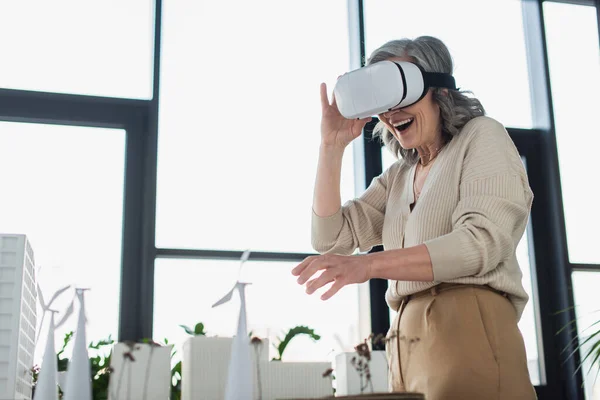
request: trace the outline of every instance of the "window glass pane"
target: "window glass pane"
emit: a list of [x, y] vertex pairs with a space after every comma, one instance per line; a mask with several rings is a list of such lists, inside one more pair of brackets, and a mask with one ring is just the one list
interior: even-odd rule
[[384, 146], [383, 145], [381, 149], [382, 161], [382, 165], [383, 171], [390, 167], [393, 163], [397, 161], [397, 160], [391, 152]]
[[[56, 290], [70, 284], [91, 289], [85, 296], [88, 321], [87, 339], [96, 341], [117, 334], [119, 306], [125, 142], [125, 131], [82, 127], [0, 122], [0, 167], [3, 195], [0, 199], [0, 233], [26, 234], [31, 243], [38, 271], [38, 280], [47, 301]], [[76, 328], [75, 314], [56, 333], [56, 346], [60, 348], [65, 333]], [[59, 297], [52, 307], [63, 313], [73, 298], [73, 291]], [[45, 332], [42, 332], [36, 350], [36, 359], [39, 364], [45, 345]], [[41, 319], [41, 309], [38, 308], [38, 325]]]
[[[600, 323], [596, 323], [600, 318], [600, 296], [598, 296], [598, 288], [600, 288], [600, 272], [587, 272], [577, 271], [572, 273], [572, 279], [578, 332], [580, 343], [600, 329]], [[600, 399], [600, 379], [596, 378], [600, 368], [597, 360], [590, 372], [591, 360], [591, 356], [583, 365], [582, 371], [584, 380], [586, 399], [591, 400], [596, 400]], [[597, 343], [600, 338], [596, 335], [596, 340], [592, 340], [581, 348], [581, 355], [585, 355], [595, 341]]]
[[[290, 271], [298, 263], [266, 262], [247, 262], [242, 271], [241, 280], [252, 284], [246, 287], [248, 330], [261, 337], [268, 337], [273, 344], [290, 329], [299, 325], [309, 326], [322, 338], [315, 343], [307, 337], [297, 337], [292, 340], [283, 355], [283, 361], [332, 361], [338, 351], [351, 349], [358, 343], [358, 285], [348, 285], [329, 300], [323, 302], [319, 297], [325, 288], [310, 296], [305, 293], [303, 286], [297, 284]], [[157, 259], [155, 268], [154, 338], [159, 341], [166, 338], [178, 348], [189, 337], [179, 325], [193, 326], [198, 322], [204, 323], [207, 335], [231, 337], [235, 334], [239, 310], [239, 298], [235, 294], [231, 302], [212, 309], [213, 304], [229, 291], [238, 278], [239, 262], [216, 260], [179, 260]], [[270, 358], [277, 356], [277, 351], [270, 345]]]
[[[599, 103], [597, 94], [600, 90], [600, 70], [597, 16], [595, 7], [544, 2], [544, 11], [555, 122], [569, 255], [571, 263], [600, 263], [600, 247], [597, 240], [597, 228], [600, 223], [600, 212], [597, 205], [600, 192], [597, 177], [600, 171], [595, 153], [600, 146], [600, 140], [597, 117]], [[594, 182], [584, 183], [587, 176], [596, 178]]]
[[0, 87], [18, 89], [115, 97], [152, 98], [154, 0], [55, 0], [51, 1], [37, 0], [0, 1], [0, 52], [2, 59], [0, 66]]
[[523, 274], [522, 283], [525, 290], [529, 296], [529, 300], [524, 310], [518, 325], [523, 337], [525, 344], [531, 381], [535, 385], [545, 384], [545, 378], [543, 361], [540, 357], [540, 353], [539, 349], [542, 348], [541, 325], [540, 327], [538, 298], [536, 289], [537, 283], [535, 276], [535, 268], [531, 238], [531, 225], [528, 224], [526, 232], [519, 243], [516, 253], [521, 270]]
[[471, 91], [481, 101], [489, 116], [497, 119], [507, 126], [528, 128], [532, 126], [531, 104], [521, 6], [521, 1], [495, 0], [491, 1], [469, 0], [443, 1], [365, 0], [365, 18], [366, 50], [367, 58], [378, 47], [390, 40], [407, 37], [412, 38], [423, 35], [434, 36], [440, 39], [447, 45], [454, 60], [454, 74], [458, 88]]
[[[288, 2], [264, 0], [248, 2], [198, 1], [172, 0], [164, 3], [164, 31], [162, 55], [157, 220], [157, 247], [243, 249], [296, 252], [312, 252], [310, 241], [310, 223], [313, 189], [320, 139], [320, 111], [319, 84], [326, 81], [330, 92], [337, 77], [346, 71], [349, 65], [346, 0]], [[353, 197], [352, 147], [345, 154], [342, 183], [344, 200]]]

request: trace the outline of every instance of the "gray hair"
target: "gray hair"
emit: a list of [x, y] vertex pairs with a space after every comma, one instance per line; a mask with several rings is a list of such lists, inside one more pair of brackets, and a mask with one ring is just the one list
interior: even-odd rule
[[[449, 50], [441, 40], [430, 36], [420, 36], [413, 40], [407, 38], [389, 41], [374, 51], [368, 60], [367, 66], [394, 57], [410, 57], [414, 63], [420, 66], [427, 72], [453, 73], [453, 62]], [[454, 90], [438, 88], [432, 88], [433, 94], [433, 100], [439, 105], [442, 122], [442, 134], [444, 142], [450, 141], [453, 136], [457, 135], [465, 124], [470, 120], [478, 116], [485, 115], [485, 111], [480, 101], [476, 98], [465, 96], [471, 91]], [[373, 130], [373, 137], [379, 137], [396, 158], [402, 158], [410, 165], [414, 165], [418, 160], [418, 155], [416, 149], [404, 149], [381, 120], [379, 121]]]

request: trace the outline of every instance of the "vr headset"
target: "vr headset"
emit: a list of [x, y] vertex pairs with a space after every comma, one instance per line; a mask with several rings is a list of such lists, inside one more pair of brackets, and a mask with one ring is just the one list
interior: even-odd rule
[[457, 90], [453, 76], [445, 73], [426, 72], [419, 66], [410, 62], [390, 61], [385, 60], [347, 73], [338, 79], [334, 89], [334, 94], [339, 111], [346, 119], [358, 119], [409, 106], [417, 102], [423, 98], [430, 87], [439, 87]]

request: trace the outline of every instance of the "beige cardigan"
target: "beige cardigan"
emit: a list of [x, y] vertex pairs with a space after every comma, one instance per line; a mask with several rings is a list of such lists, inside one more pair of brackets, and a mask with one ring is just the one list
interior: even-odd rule
[[375, 179], [361, 196], [344, 204], [335, 215], [320, 218], [313, 211], [312, 226], [312, 245], [318, 253], [352, 254], [357, 249], [364, 252], [381, 243], [386, 250], [426, 244], [433, 264], [434, 282], [390, 281], [385, 300], [391, 308], [397, 309], [403, 296], [425, 290], [440, 282], [487, 284], [508, 294], [520, 317], [529, 298], [522, 285], [522, 273], [516, 258], [516, 248], [526, 229], [533, 198], [524, 166], [514, 145], [503, 125], [488, 117], [477, 117], [467, 123], [458, 135], [446, 145], [431, 168], [418, 201], [411, 213], [410, 206], [414, 200], [413, 182], [416, 168], [399, 160]]

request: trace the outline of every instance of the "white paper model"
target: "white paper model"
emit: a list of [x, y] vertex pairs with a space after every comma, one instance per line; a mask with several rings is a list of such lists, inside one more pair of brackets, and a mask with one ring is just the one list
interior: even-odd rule
[[73, 352], [67, 371], [66, 384], [64, 400], [91, 400], [92, 396], [91, 379], [91, 369], [89, 359], [86, 337], [86, 329], [85, 324], [86, 322], [84, 300], [84, 289], [76, 289], [76, 294], [80, 304], [80, 307], [74, 343]]
[[164, 400], [170, 398], [171, 376], [170, 359], [173, 346], [162, 346], [145, 343], [118, 343], [114, 346], [111, 361], [112, 370], [109, 385], [109, 400], [126, 400], [133, 399], [156, 400]]
[[54, 329], [55, 331], [54, 315], [55, 311], [51, 310], [45, 310], [50, 313], [50, 318], [47, 338], [45, 350], [43, 357], [42, 363], [37, 382], [33, 399], [36, 400], [58, 400], [57, 357], [55, 347], [55, 340]]

